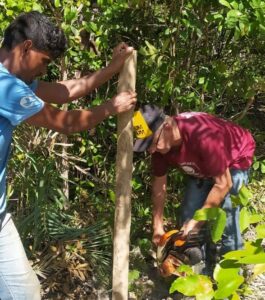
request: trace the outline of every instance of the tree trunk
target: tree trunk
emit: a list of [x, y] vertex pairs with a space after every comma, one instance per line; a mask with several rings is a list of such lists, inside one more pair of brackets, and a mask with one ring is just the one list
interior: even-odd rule
[[[133, 115], [133, 110], [118, 115], [118, 138], [117, 145], [116, 168], [116, 202], [115, 215], [114, 234], [113, 257], [113, 273], [112, 296], [112, 300], [123, 300], [128, 299], [128, 284], [129, 262], [129, 248], [130, 236], [131, 214], [131, 183], [132, 173], [133, 151], [133, 132], [131, 119]], [[136, 50], [126, 61], [119, 77], [118, 92], [135, 90], [136, 72]]]
[[[63, 187], [62, 189], [65, 196], [65, 198], [68, 200], [64, 203], [64, 207], [66, 210], [69, 206], [69, 166], [67, 148], [68, 147], [64, 146], [62, 148], [62, 159], [61, 163], [60, 168], [61, 175], [63, 179]], [[62, 73], [62, 78], [64, 81], [68, 79], [68, 73], [65, 66], [64, 59], [62, 59], [62, 65], [61, 63]], [[60, 135], [62, 145], [63, 144], [67, 144], [68, 143], [68, 139], [67, 135], [63, 134]], [[66, 111], [68, 110], [68, 104], [66, 103], [67, 104], [63, 104], [62, 109]]]

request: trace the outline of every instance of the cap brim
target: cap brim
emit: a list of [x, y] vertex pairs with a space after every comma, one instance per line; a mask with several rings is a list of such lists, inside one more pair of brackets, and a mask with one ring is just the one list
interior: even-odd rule
[[133, 149], [134, 152], [143, 152], [148, 149], [151, 145], [153, 140], [153, 135], [151, 135], [151, 136], [145, 139], [137, 139], [134, 144]]

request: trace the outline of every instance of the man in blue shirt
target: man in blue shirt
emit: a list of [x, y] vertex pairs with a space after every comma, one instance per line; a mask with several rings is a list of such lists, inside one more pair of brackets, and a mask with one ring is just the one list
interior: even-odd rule
[[74, 100], [87, 94], [111, 78], [114, 74], [118, 73], [127, 57], [132, 53], [133, 49], [124, 43], [119, 44], [114, 50], [112, 60], [108, 66], [88, 76], [77, 79], [51, 83], [35, 80], [38, 76], [45, 75], [48, 64], [56, 58], [62, 55], [66, 48], [66, 38], [61, 29], [57, 27], [45, 16], [35, 11], [19, 15], [7, 28], [0, 50], [0, 300], [15, 299], [35, 300], [40, 299], [40, 286], [37, 278], [28, 262], [20, 239], [11, 218], [10, 214], [6, 214], [6, 170], [10, 149], [12, 134], [16, 126], [23, 122], [35, 126], [48, 128], [66, 134], [77, 132], [92, 128], [109, 116], [129, 110], [134, 107], [137, 95], [133, 92], [123, 92], [102, 104], [89, 110], [80, 110], [64, 111], [54, 107], [50, 103], [63, 104]]

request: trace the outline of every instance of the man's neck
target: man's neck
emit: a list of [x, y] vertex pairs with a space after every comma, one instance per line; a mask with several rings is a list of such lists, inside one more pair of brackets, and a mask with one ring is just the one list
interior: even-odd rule
[[8, 58], [8, 53], [4, 48], [0, 48], [0, 63], [4, 64], [5, 62]]
[[8, 51], [4, 48], [0, 48], [0, 62], [10, 73], [15, 75], [17, 74], [16, 69], [17, 69], [17, 65], [15, 57], [16, 56], [14, 51]]

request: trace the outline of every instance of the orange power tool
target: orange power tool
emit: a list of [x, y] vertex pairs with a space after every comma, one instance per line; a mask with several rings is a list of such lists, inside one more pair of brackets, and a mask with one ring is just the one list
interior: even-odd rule
[[201, 249], [201, 247], [205, 242], [207, 235], [205, 230], [195, 231], [190, 231], [186, 239], [182, 239], [182, 231], [175, 230], [171, 230], [163, 235], [160, 240], [157, 250], [157, 259], [160, 272], [162, 276], [167, 277], [172, 275], [181, 276], [182, 274], [177, 271], [178, 267], [183, 264], [190, 265], [194, 265], [198, 263], [202, 260], [203, 256]]

